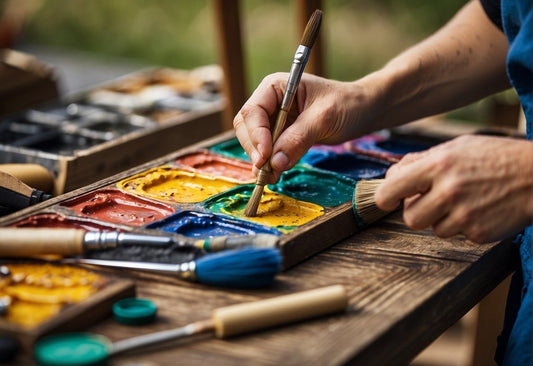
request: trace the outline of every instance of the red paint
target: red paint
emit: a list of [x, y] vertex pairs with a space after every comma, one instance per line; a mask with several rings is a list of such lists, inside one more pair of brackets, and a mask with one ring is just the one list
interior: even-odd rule
[[147, 224], [164, 218], [172, 214], [176, 211], [170, 206], [159, 202], [137, 197], [115, 189], [102, 189], [82, 196], [62, 204], [63, 205], [73, 210], [80, 215], [104, 221], [134, 226], [142, 226]]
[[213, 154], [206, 151], [200, 151], [185, 155], [176, 159], [176, 163], [181, 165], [195, 172], [200, 172], [222, 177], [230, 178], [239, 181], [239, 183], [249, 183], [255, 181], [255, 177], [252, 172], [252, 166], [250, 163]]
[[83, 229], [89, 231], [120, 231], [113, 227], [101, 224], [87, 219], [71, 218], [53, 213], [44, 213], [40, 214], [36, 214], [28, 217], [9, 226], [12, 227], [25, 227], [58, 228], [70, 228]]

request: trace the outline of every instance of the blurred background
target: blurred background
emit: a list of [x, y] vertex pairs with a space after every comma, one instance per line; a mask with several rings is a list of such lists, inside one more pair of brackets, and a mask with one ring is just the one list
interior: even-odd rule
[[[3, 0], [1, 7], [0, 40], [11, 42], [10, 47], [43, 57], [44, 61], [68, 63], [67, 54], [78, 63], [89, 62], [99, 59], [109, 66], [99, 74], [108, 79], [109, 72], [131, 71], [143, 66], [167, 66], [182, 69], [217, 63], [217, 49], [213, 9], [209, 0], [186, 1], [166, 0], [149, 1], [143, 0], [94, 0], [90, 1], [36, 0]], [[323, 0], [324, 13], [322, 31], [325, 76], [340, 80], [354, 80], [380, 67], [397, 53], [425, 37], [445, 23], [466, 1], [462, 0]], [[265, 75], [278, 71], [288, 71], [295, 47], [300, 36], [295, 23], [295, 2], [279, 0], [242, 0], [241, 5], [241, 26], [247, 89], [250, 93]], [[479, 122], [487, 120], [488, 102], [481, 102], [449, 114], [451, 118]], [[515, 103], [514, 94], [504, 93], [495, 97], [499, 101]], [[86, 85], [62, 85], [69, 91]], [[98, 75], [93, 75], [90, 80], [97, 81]]]

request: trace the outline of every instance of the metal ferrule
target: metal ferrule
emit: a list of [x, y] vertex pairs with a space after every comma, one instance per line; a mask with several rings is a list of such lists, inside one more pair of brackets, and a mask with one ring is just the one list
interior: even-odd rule
[[87, 250], [95, 250], [112, 248], [116, 248], [118, 243], [118, 232], [95, 232], [89, 231], [85, 233], [84, 240], [84, 248]]
[[178, 274], [181, 278], [192, 281], [196, 281], [196, 265], [195, 261], [189, 261], [191, 262], [186, 262], [179, 264]]
[[303, 72], [303, 71], [308, 60], [311, 49], [303, 45], [299, 45], [295, 53], [293, 61], [290, 72], [289, 78], [287, 82], [287, 86], [281, 106], [282, 109], [288, 110], [290, 107]]
[[84, 237], [84, 244], [86, 249], [90, 250], [94, 250], [115, 248], [119, 246], [135, 245], [158, 246], [165, 247], [173, 243], [173, 239], [168, 236], [149, 235], [132, 233], [112, 232], [87, 232]]

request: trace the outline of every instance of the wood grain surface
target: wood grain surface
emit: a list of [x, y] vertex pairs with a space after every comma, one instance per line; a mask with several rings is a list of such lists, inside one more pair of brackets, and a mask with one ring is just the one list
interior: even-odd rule
[[[200, 364], [227, 365], [404, 365], [454, 323], [510, 273], [517, 265], [517, 250], [509, 241], [480, 245], [458, 238], [446, 240], [437, 238], [429, 230], [414, 232], [404, 226], [400, 214], [396, 213], [282, 273], [271, 288], [259, 290], [239, 290], [215, 288], [181, 281], [165, 276], [122, 270], [109, 271], [115, 275], [133, 279], [137, 286], [137, 296], [152, 299], [158, 307], [158, 320], [151, 325], [139, 327], [121, 325], [109, 318], [87, 329], [116, 340], [179, 326], [210, 317], [212, 310], [217, 307], [337, 284], [345, 285], [349, 297], [349, 307], [345, 313], [266, 330], [227, 339], [216, 339], [211, 335], [203, 335], [159, 345], [118, 356], [111, 361], [110, 365], [196, 365]], [[19, 363], [24, 364], [29, 358], [21, 356]]]

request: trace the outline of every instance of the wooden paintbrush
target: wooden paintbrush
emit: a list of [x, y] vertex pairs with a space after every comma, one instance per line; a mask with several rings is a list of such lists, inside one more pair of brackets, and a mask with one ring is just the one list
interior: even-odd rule
[[[272, 145], [274, 145], [277, 139], [285, 127], [286, 120], [296, 93], [297, 88], [310, 53], [312, 47], [318, 35], [321, 23], [322, 11], [316, 9], [307, 24], [303, 35], [294, 57], [289, 76], [286, 89], [274, 127], [272, 135]], [[250, 218], [256, 215], [260, 200], [265, 186], [271, 173], [270, 159], [260, 168], [257, 178], [256, 184], [250, 199], [245, 209], [244, 214]]]
[[374, 194], [376, 190], [384, 179], [373, 179], [371, 180], [363, 180], [357, 181], [355, 186], [352, 204], [356, 222], [359, 228], [365, 227], [390, 213], [390, 212], [379, 209], [375, 203]]
[[[181, 327], [143, 335], [118, 341], [113, 343], [105, 337], [88, 333], [82, 333], [70, 334], [66, 337], [54, 335], [43, 338], [37, 342], [34, 348], [34, 355], [39, 364], [54, 364], [71, 365], [80, 364], [80, 353], [86, 352], [87, 357], [83, 358], [84, 364], [88, 364], [87, 359], [92, 360], [91, 364], [107, 364], [106, 360], [110, 357], [129, 351], [178, 339], [212, 332], [218, 338], [225, 338], [320, 316], [345, 311], [348, 305], [348, 299], [344, 287], [340, 285], [335, 285], [257, 301], [232, 305], [215, 309], [210, 318], [197, 321]], [[78, 343], [78, 347], [72, 347], [72, 343]], [[103, 351], [99, 352], [100, 347]]]
[[181, 247], [194, 249], [199, 248], [207, 252], [214, 252], [244, 247], [269, 248], [275, 248], [280, 238], [276, 235], [262, 234], [239, 236], [222, 236], [205, 239], [191, 239], [171, 234], [167, 235], [161, 235], [142, 233], [120, 232], [111, 231], [107, 232], [96, 232], [70, 228], [0, 228], [0, 257], [22, 257], [44, 255], [60, 255], [64, 256], [81, 255], [89, 251], [112, 249], [125, 246], [137, 246], [168, 247], [172, 245], [177, 245]]
[[282, 258], [278, 250], [274, 248], [249, 248], [229, 250], [203, 256], [194, 260], [177, 264], [129, 261], [76, 258], [65, 258], [59, 261], [64, 264], [85, 264], [105, 267], [120, 268], [153, 272], [172, 275], [187, 281], [203, 283], [207, 285], [240, 288], [258, 288], [270, 285], [281, 269]]

